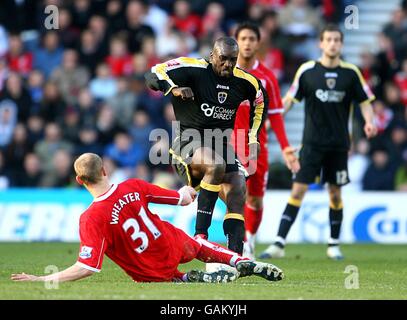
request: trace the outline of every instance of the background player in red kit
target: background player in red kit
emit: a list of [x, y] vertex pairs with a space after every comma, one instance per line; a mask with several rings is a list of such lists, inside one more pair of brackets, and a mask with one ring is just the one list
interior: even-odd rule
[[[271, 127], [276, 135], [280, 145], [285, 163], [290, 170], [295, 174], [299, 169], [299, 162], [294, 153], [295, 149], [289, 145], [285, 130], [282, 114], [284, 110], [282, 103], [278, 82], [274, 74], [259, 61], [256, 56], [260, 43], [260, 31], [256, 24], [246, 22], [238, 26], [235, 32], [235, 37], [239, 45], [238, 66], [253, 75], [261, 81], [263, 86], [266, 90], [269, 97], [268, 116]], [[246, 239], [244, 247], [244, 255], [253, 258], [254, 256], [255, 236], [261, 222], [263, 211], [263, 199], [267, 184], [268, 176], [268, 162], [267, 133], [266, 124], [259, 130], [260, 153], [256, 163], [251, 162], [247, 163], [244, 159], [248, 159], [248, 151], [244, 143], [234, 143], [235, 149], [239, 158], [242, 163], [246, 162], [247, 171], [251, 175], [247, 181], [247, 196], [244, 211], [246, 235]], [[238, 109], [234, 129], [235, 131], [234, 140], [239, 142], [239, 128], [241, 136], [247, 137], [247, 133], [250, 127], [249, 118], [249, 104], [243, 103]]]
[[13, 274], [10, 279], [18, 281], [67, 281], [81, 279], [101, 270], [104, 254], [121, 267], [134, 281], [141, 282], [183, 281], [188, 282], [226, 282], [236, 279], [235, 274], [224, 271], [209, 273], [201, 271], [191, 271], [186, 274], [179, 272], [177, 268], [179, 264], [188, 262], [195, 258], [205, 262], [220, 262], [236, 267], [241, 276], [257, 275], [271, 281], [281, 280], [284, 276], [280, 269], [271, 264], [252, 261], [222, 247], [202, 239], [195, 240], [179, 229], [149, 211], [148, 206], [149, 202], [176, 205], [188, 205], [194, 200], [196, 193], [192, 187], [184, 187], [177, 191], [164, 189], [138, 179], [131, 179], [119, 184], [110, 184], [105, 172], [101, 158], [97, 154], [85, 153], [75, 161], [74, 166], [78, 183], [84, 185], [94, 198], [93, 202], [81, 216], [79, 230], [81, 243], [78, 261], [72, 266], [60, 272], [45, 276], [37, 276], [25, 274]]

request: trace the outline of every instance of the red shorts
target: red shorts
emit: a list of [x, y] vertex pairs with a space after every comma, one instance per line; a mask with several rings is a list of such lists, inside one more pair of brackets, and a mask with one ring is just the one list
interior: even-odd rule
[[182, 230], [168, 223], [170, 229], [171, 229], [173, 245], [171, 249], [177, 252], [175, 256], [177, 260], [178, 264], [186, 263], [196, 258], [201, 246], [197, 241], [188, 235]]
[[174, 279], [178, 279], [183, 275], [178, 270], [179, 264], [186, 263], [196, 258], [200, 250], [201, 246], [199, 243], [180, 229], [165, 221], [164, 220], [165, 230], [163, 228], [161, 237], [166, 237], [165, 241], [161, 241], [160, 247], [157, 247], [153, 254], [146, 261], [152, 266], [144, 270], [138, 270], [138, 273], [126, 272], [137, 282], [164, 282], [173, 281]]
[[256, 170], [254, 174], [249, 176], [247, 182], [246, 181], [247, 191], [248, 195], [260, 197], [264, 196], [267, 187], [268, 177], [268, 148], [262, 147], [260, 153], [259, 157], [257, 160], [257, 165]]

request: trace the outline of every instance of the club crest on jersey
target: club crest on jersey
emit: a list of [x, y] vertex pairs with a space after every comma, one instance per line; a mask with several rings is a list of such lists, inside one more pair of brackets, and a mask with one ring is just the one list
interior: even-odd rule
[[326, 83], [329, 89], [333, 89], [335, 87], [336, 83], [336, 79], [332, 78], [328, 78], [327, 80], [326, 78]]
[[225, 92], [218, 92], [218, 99], [219, 103], [223, 104], [226, 101], [227, 97], [228, 94]]
[[81, 250], [79, 254], [79, 257], [83, 259], [87, 259], [91, 257], [91, 253], [93, 249], [92, 247], [84, 246], [83, 247], [82, 245]]

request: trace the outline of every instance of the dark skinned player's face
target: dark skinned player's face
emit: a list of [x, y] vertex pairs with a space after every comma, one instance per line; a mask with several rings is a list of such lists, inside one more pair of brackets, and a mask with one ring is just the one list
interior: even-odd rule
[[238, 54], [238, 46], [219, 45], [221, 46], [215, 47], [211, 55], [211, 60], [213, 67], [214, 71], [218, 76], [223, 77], [229, 77], [233, 76], [233, 70], [236, 66]]

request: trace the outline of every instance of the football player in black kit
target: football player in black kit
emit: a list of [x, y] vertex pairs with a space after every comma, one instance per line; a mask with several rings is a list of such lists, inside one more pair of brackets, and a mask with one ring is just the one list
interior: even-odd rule
[[343, 34], [336, 25], [328, 25], [320, 32], [320, 47], [322, 51], [322, 57], [317, 61], [309, 61], [301, 65], [297, 72], [290, 88], [283, 100], [285, 111], [289, 110], [294, 103], [305, 99], [305, 123], [300, 159], [301, 168], [295, 177], [289, 200], [281, 219], [276, 241], [261, 254], [260, 258], [279, 258], [284, 257], [285, 253], [284, 249], [286, 237], [297, 215], [309, 184], [315, 183], [317, 178], [321, 173], [321, 182], [328, 182], [330, 203], [329, 217], [330, 223], [330, 235], [327, 252], [328, 257], [334, 260], [343, 259], [339, 246], [339, 238], [343, 215], [343, 206], [341, 194], [341, 187], [349, 182], [347, 164], [350, 141], [348, 126], [349, 119], [353, 102], [359, 104], [365, 121], [364, 132], [369, 139], [377, 134], [371, 102], [375, 98], [356, 66], [341, 60], [340, 56], [343, 43]]
[[238, 46], [234, 38], [224, 37], [216, 40], [209, 60], [182, 57], [154, 66], [151, 73], [146, 76], [147, 84], [152, 90], [160, 90], [166, 95], [171, 93], [172, 102], [176, 119], [180, 124], [171, 149], [172, 163], [180, 177], [189, 185], [200, 189], [195, 232], [196, 237], [208, 238], [208, 229], [210, 225], [215, 204], [219, 195], [227, 205], [227, 213], [224, 218], [223, 227], [229, 249], [242, 255], [244, 235], [244, 209], [246, 189], [245, 182], [246, 171], [239, 162], [229, 141], [230, 135], [233, 129], [236, 111], [241, 102], [248, 100], [251, 104], [251, 129], [249, 133], [249, 159], [256, 159], [259, 148], [257, 134], [266, 116], [267, 95], [259, 80], [250, 74], [236, 67], [238, 52]]

